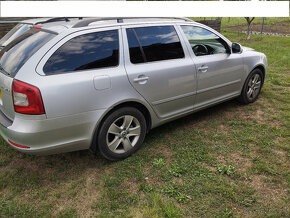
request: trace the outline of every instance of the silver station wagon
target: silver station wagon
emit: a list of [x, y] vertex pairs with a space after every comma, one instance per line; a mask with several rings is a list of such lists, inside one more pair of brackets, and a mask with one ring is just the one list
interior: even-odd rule
[[0, 53], [0, 132], [4, 139], [14, 148], [22, 152], [33, 154], [50, 154], [87, 149], [101, 153], [106, 159], [119, 160], [128, 157], [139, 148], [149, 130], [170, 121], [224, 101], [235, 98], [245, 104], [252, 103], [257, 99], [262, 87], [267, 70], [267, 60], [264, 54], [231, 42], [221, 34], [206, 26], [184, 18], [122, 18], [61, 18], [43, 19], [39, 22], [34, 22], [27, 30], [3, 47]]

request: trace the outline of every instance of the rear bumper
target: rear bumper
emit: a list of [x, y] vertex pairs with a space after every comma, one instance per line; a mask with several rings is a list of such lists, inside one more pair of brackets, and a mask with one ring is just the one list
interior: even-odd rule
[[4, 127], [6, 128], [12, 125], [13, 123], [12, 119], [11, 121], [0, 109], [0, 124]]
[[[41, 118], [37, 119], [31, 116], [31, 119], [27, 119], [26, 116], [16, 115], [10, 126], [4, 125], [3, 118], [3, 114], [0, 113], [0, 134], [10, 146], [17, 150], [25, 153], [41, 155], [46, 155], [80, 150], [89, 149], [91, 144], [96, 125], [101, 118], [105, 110], [98, 110], [69, 116], [50, 119]], [[30, 147], [28, 148], [21, 148], [21, 146]], [[21, 145], [20, 148], [14, 145]]]

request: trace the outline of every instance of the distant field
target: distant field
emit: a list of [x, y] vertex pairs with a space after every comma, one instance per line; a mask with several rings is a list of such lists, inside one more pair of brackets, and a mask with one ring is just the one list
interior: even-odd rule
[[[246, 25], [247, 23], [244, 17], [233, 17], [229, 18], [219, 18], [222, 19], [222, 27], [236, 26], [239, 25]], [[290, 22], [290, 17], [285, 17], [281, 18], [277, 17], [278, 18], [265, 18], [264, 23], [264, 24], [271, 25], [275, 25], [280, 22]], [[195, 20], [196, 21], [201, 20], [214, 19], [218, 19], [218, 17], [207, 18], [199, 17], [195, 17], [197, 18], [192, 17], [191, 19]], [[262, 24], [262, 18], [258, 17], [257, 18], [256, 17], [252, 23], [253, 24]], [[285, 25], [290, 25], [289, 23]]]
[[[126, 160], [118, 162], [109, 162], [99, 156], [95, 157], [88, 151], [83, 151], [43, 157], [25, 155], [13, 150], [0, 138], [0, 217], [113, 217], [182, 217], [186, 216], [247, 217], [290, 217], [290, 142], [289, 138], [290, 120], [290, 38], [259, 35], [253, 35], [250, 41], [245, 41], [246, 35], [226, 29], [227, 26], [240, 25], [241, 20], [222, 18], [222, 33], [231, 40], [265, 53], [268, 57], [269, 69], [261, 95], [256, 103], [244, 106], [234, 101], [227, 102], [159, 127], [149, 133], [141, 150]], [[283, 19], [267, 19], [267, 23], [273, 24]]]

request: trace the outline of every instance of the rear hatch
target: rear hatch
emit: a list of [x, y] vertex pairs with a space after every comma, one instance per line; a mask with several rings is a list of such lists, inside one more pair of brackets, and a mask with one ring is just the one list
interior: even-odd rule
[[30, 57], [36, 53], [42, 46], [52, 39], [55, 35], [54, 33], [32, 28], [30, 29], [12, 41], [3, 48], [0, 52], [0, 109], [9, 119], [13, 120], [15, 115], [12, 92], [12, 86], [13, 80], [17, 73]]

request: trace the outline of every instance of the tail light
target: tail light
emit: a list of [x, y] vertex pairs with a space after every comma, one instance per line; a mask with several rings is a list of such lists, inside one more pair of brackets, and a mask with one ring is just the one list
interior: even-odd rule
[[13, 98], [14, 108], [15, 112], [24, 114], [37, 115], [45, 114], [45, 112], [42, 99], [41, 94], [38, 88], [29, 84], [19, 81], [14, 79], [13, 82], [12, 86]]

